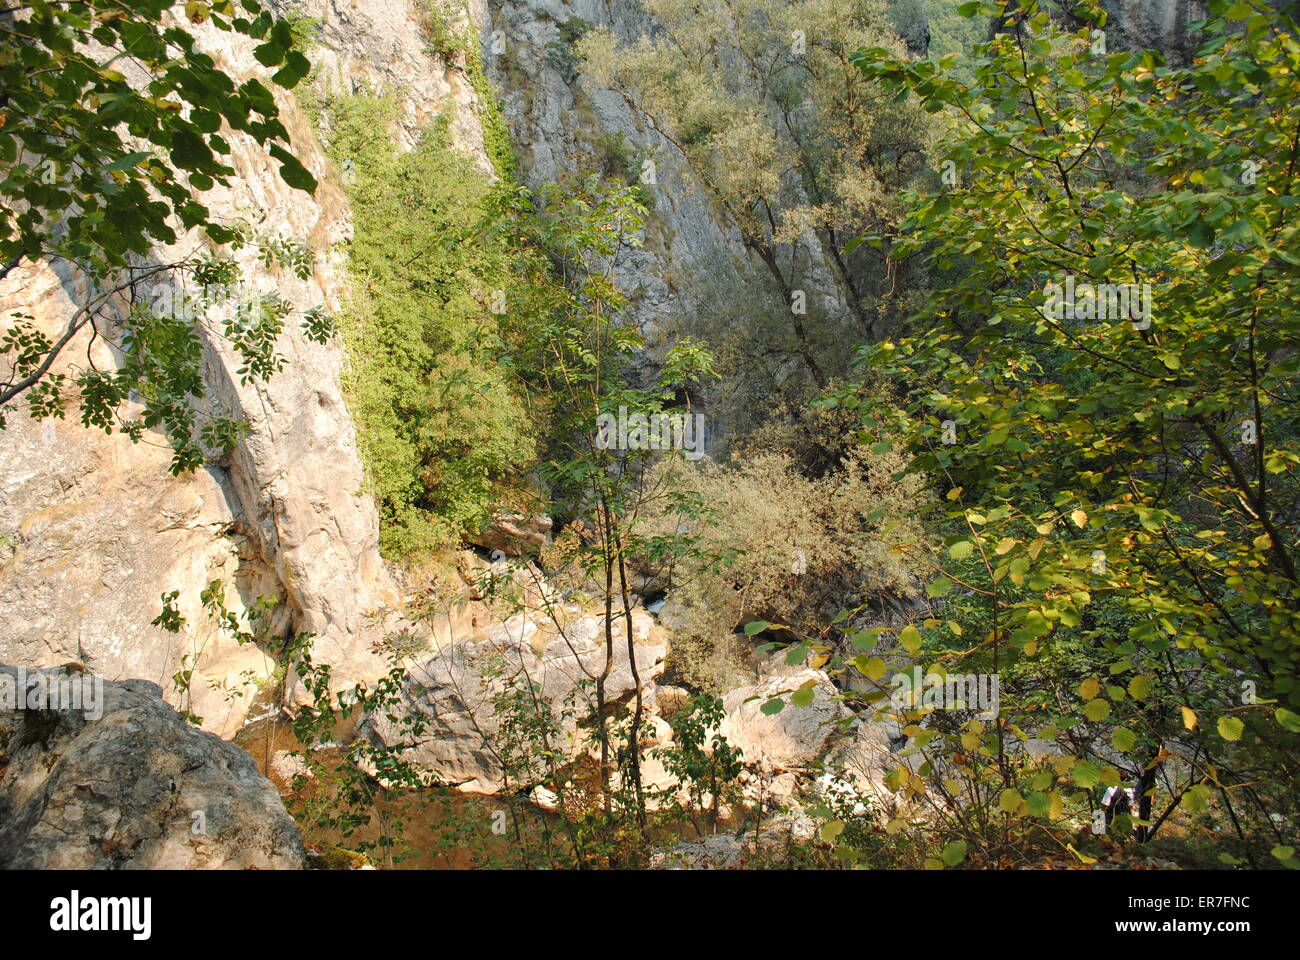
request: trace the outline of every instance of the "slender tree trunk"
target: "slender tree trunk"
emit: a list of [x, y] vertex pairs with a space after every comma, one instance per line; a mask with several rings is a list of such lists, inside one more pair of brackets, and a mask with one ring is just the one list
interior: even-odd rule
[[646, 808], [642, 785], [639, 755], [639, 738], [644, 709], [642, 689], [636, 659], [633, 627], [627, 585], [626, 562], [621, 536], [615, 540], [617, 550], [620, 593], [624, 618], [629, 664], [634, 690], [635, 704], [630, 732], [629, 754], [631, 775], [636, 798], [638, 824], [644, 836], [647, 831]]
[[785, 299], [785, 308], [791, 311], [793, 328], [798, 342], [797, 351], [807, 368], [810, 375], [819, 389], [824, 389], [827, 384], [827, 379], [809, 344], [806, 328], [800, 314], [792, 313], [793, 289], [777, 263], [775, 253], [770, 247], [753, 240], [745, 240], [746, 245], [760, 258], [776, 281]]

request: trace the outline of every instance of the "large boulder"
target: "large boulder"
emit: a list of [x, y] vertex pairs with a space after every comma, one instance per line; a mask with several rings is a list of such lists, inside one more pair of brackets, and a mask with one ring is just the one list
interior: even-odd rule
[[[307, 866], [302, 838], [274, 788], [258, 771], [250, 755], [234, 745], [192, 727], [162, 700], [159, 686], [142, 680], [111, 682], [72, 670], [23, 671], [0, 665], [0, 867], [24, 869], [299, 869]], [[79, 709], [50, 709], [56, 702], [18, 693], [33, 683], [83, 691]]]
[[[725, 714], [719, 729], [730, 745], [741, 749], [745, 761], [764, 773], [808, 770], [820, 758], [839, 731], [838, 723], [848, 716], [848, 711], [836, 697], [837, 692], [826, 673], [820, 670], [806, 669], [794, 673], [771, 677], [757, 684], [737, 688], [726, 695], [723, 702]], [[812, 685], [813, 699], [807, 706], [799, 706], [790, 701], [790, 695], [806, 685]], [[787, 703], [779, 713], [764, 714], [761, 706], [770, 699], [779, 696]]]
[[552, 519], [542, 514], [529, 516], [520, 513], [498, 512], [486, 526], [471, 540], [475, 545], [491, 551], [514, 557], [522, 556], [528, 553], [535, 553], [547, 544], [553, 527]]
[[[493, 794], [505, 785], [503, 718], [496, 709], [504, 693], [536, 691], [536, 702], [545, 705], [556, 725], [560, 742], [550, 745], [570, 755], [592, 749], [591, 734], [578, 725], [595, 707], [595, 678], [606, 664], [604, 617], [578, 612], [556, 624], [520, 614], [473, 637], [442, 646], [436, 654], [409, 672], [398, 706], [371, 715], [362, 723], [363, 734], [430, 774], [434, 780], [471, 792]], [[613, 656], [604, 691], [607, 705], [632, 699], [639, 683], [647, 713], [655, 711], [655, 681], [663, 672], [669, 645], [649, 615], [638, 609], [632, 611], [634, 661], [628, 654], [625, 620], [615, 614]], [[524, 711], [534, 700], [529, 696], [520, 703]]]

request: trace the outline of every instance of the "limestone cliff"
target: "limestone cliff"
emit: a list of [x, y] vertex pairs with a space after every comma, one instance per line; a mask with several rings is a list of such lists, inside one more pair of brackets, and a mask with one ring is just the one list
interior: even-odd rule
[[592, 26], [605, 26], [624, 39], [637, 36], [648, 27], [647, 14], [634, 0], [506, 0], [494, 8], [484, 26], [484, 62], [502, 97], [505, 117], [517, 148], [521, 178], [532, 187], [557, 181], [562, 173], [601, 168], [611, 147], [637, 159], [638, 166], [645, 158], [655, 162], [654, 182], [644, 184], [654, 199], [644, 249], [624, 249], [615, 263], [617, 281], [630, 298], [633, 319], [644, 335], [651, 355], [664, 346], [663, 320], [680, 310], [696, 310], [709, 301], [709, 291], [740, 275], [747, 257], [736, 232], [717, 221], [705, 197], [695, 188], [679, 154], [646, 117], [630, 107], [621, 95], [578, 73], [573, 42]]
[[[363, 471], [339, 380], [346, 358], [340, 342], [316, 346], [288, 325], [277, 346], [289, 364], [266, 384], [242, 385], [228, 343], [204, 329], [208, 408], [247, 420], [250, 430], [233, 455], [212, 461], [191, 475], [175, 477], [167, 470], [171, 454], [161, 436], [151, 434], [138, 444], [64, 420], [33, 421], [19, 408], [0, 435], [0, 662], [46, 667], [79, 660], [109, 680], [140, 678], [159, 683], [168, 698], [204, 718], [204, 727], [229, 736], [246, 717], [255, 694], [277, 666], [265, 652], [224, 639], [202, 615], [198, 595], [213, 579], [227, 583], [227, 606], [238, 614], [265, 594], [282, 602], [275, 630], [317, 633], [316, 659], [332, 666], [339, 685], [378, 674], [385, 664], [370, 651], [380, 613], [397, 601], [397, 592], [377, 553], [377, 511], [363, 488]], [[317, 83], [391, 92], [400, 101], [402, 121], [393, 138], [409, 148], [421, 127], [440, 111], [452, 111], [453, 142], [489, 169], [470, 82], [428, 50], [413, 0], [309, 0], [292, 8], [318, 22]], [[251, 248], [238, 255], [244, 275], [270, 284], [299, 313], [313, 307], [336, 308], [347, 280], [336, 247], [352, 230], [347, 199], [296, 102], [286, 96], [280, 104], [299, 156], [321, 183], [313, 198], [287, 187], [279, 178], [276, 163], [246, 137], [231, 137], [236, 178], [205, 196], [216, 218], [247, 221], [258, 234], [307, 241], [317, 255], [308, 279], [264, 268]], [[30, 314], [44, 331], [60, 331], [86, 291], [85, 279], [43, 264], [28, 264], [0, 282], [0, 326], [17, 310]], [[249, 41], [202, 25], [194, 30], [200, 46], [236, 77], [256, 66]], [[84, 332], [62, 353], [55, 372], [94, 365], [111, 370], [122, 358], [110, 338]], [[189, 628], [177, 636], [150, 625], [169, 591], [176, 591]], [[189, 701], [181, 696], [171, 677], [192, 666]], [[195, 248], [192, 235], [171, 249], [156, 251], [160, 261]]]

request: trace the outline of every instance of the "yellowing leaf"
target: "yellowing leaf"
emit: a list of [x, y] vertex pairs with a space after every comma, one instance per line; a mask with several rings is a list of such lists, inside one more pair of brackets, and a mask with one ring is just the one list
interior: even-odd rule
[[1096, 859], [1083, 854], [1076, 850], [1072, 844], [1067, 844], [1067, 849], [1077, 857], [1082, 863], [1089, 864], [1093, 864], [1098, 863]]
[[1098, 722], [1103, 720], [1110, 716], [1111, 708], [1109, 702], [1102, 698], [1097, 698], [1092, 700], [1085, 705], [1084, 712], [1085, 716], [1091, 721]]
[[1091, 700], [1097, 697], [1100, 691], [1100, 682], [1095, 678], [1089, 678], [1079, 685], [1078, 691], [1081, 697], [1086, 700]]
[[1180, 708], [1183, 724], [1187, 730], [1195, 730], [1198, 724], [1198, 718], [1196, 713], [1190, 708], [1186, 706], [1181, 706]]
[[1222, 716], [1218, 720], [1216, 724], [1219, 735], [1228, 741], [1237, 741], [1241, 739], [1244, 729], [1244, 724], [1239, 718], [1228, 716]]
[[1197, 784], [1190, 788], [1183, 796], [1182, 803], [1189, 813], [1196, 814], [1204, 812], [1207, 808], [1210, 795], [1210, 788], [1204, 784]]
[[909, 654], [915, 654], [920, 648], [922, 642], [920, 633], [915, 626], [909, 625], [899, 632], [898, 638], [900, 643]]
[[886, 665], [882, 659], [876, 657], [868, 658], [859, 655], [856, 662], [859, 671], [873, 681], [878, 681], [882, 679], [886, 671]]

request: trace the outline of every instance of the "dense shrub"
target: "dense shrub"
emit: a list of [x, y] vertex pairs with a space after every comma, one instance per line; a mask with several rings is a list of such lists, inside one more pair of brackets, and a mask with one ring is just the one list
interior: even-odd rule
[[876, 456], [865, 450], [855, 450], [837, 466], [816, 477], [807, 476], [787, 448], [699, 468], [689, 481], [710, 509], [709, 518], [691, 532], [702, 541], [700, 556], [730, 556], [730, 564], [719, 571], [702, 570], [689, 560], [676, 570], [663, 617], [674, 632], [674, 666], [681, 680], [701, 689], [721, 692], [742, 682], [745, 647], [732, 633], [751, 618], [788, 625], [807, 635], [826, 635], [839, 610], [857, 607], [884, 596], [911, 598], [920, 590], [917, 575], [903, 559], [902, 547], [922, 536], [914, 517], [921, 489], [915, 478], [894, 479], [903, 462], [897, 455]]
[[396, 106], [384, 98], [362, 95], [320, 101], [318, 113], [331, 157], [343, 173], [356, 220], [349, 248], [350, 295], [340, 323], [351, 356], [345, 383], [370, 484], [380, 503], [382, 546], [389, 556], [409, 556], [454, 540], [463, 531], [480, 524], [500, 497], [502, 485], [530, 462], [535, 448], [505, 339], [519, 250], [508, 235], [501, 192], [473, 161], [449, 147], [444, 125], [434, 124], [411, 152], [399, 152], [390, 133]]

